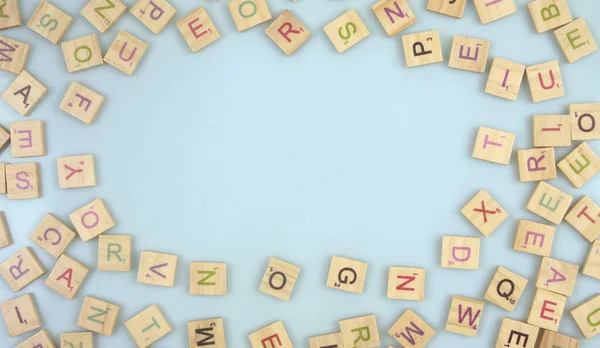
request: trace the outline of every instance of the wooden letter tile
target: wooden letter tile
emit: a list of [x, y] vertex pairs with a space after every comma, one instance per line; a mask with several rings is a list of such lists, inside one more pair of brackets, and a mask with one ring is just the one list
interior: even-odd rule
[[571, 146], [571, 124], [569, 115], [533, 115], [533, 141], [535, 147], [566, 147]]
[[509, 215], [485, 190], [480, 190], [475, 196], [460, 212], [486, 237], [490, 235]]
[[30, 18], [27, 24], [28, 27], [50, 41], [54, 44], [58, 44], [70, 26], [73, 18], [45, 0], [41, 0], [34, 13]]
[[31, 111], [47, 92], [47, 89], [38, 81], [26, 71], [24, 69], [4, 92], [1, 97], [18, 112], [27, 117]]
[[485, 89], [485, 93], [493, 95], [513, 101], [516, 100], [521, 86], [522, 80], [525, 70], [525, 66], [523, 65], [499, 58], [494, 58]]
[[380, 339], [375, 315], [367, 315], [359, 317], [342, 320], [339, 321], [340, 329], [344, 347], [368, 348], [373, 347], [379, 347], [380, 343]]
[[370, 35], [370, 33], [362, 20], [358, 14], [354, 9], [351, 9], [346, 12], [325, 26], [324, 31], [339, 53], [342, 53], [359, 42], [363, 39]]
[[311, 36], [311, 32], [289, 11], [285, 10], [278, 18], [273, 21], [265, 31], [268, 36], [277, 44], [282, 51], [289, 56], [296, 52]]
[[[19, 74], [24, 70], [30, 49], [30, 45], [8, 38], [0, 36], [0, 56], [3, 56], [0, 60], [0, 70], [4, 70], [12, 73]], [[2, 17], [0, 13], [0, 22], [2, 21]]]
[[60, 333], [60, 348], [74, 348], [72, 347], [81, 348], [94, 348], [93, 339], [93, 334], [90, 332], [74, 332], [70, 333]]
[[24, 295], [7, 301], [0, 304], [0, 309], [10, 337], [15, 337], [42, 327], [35, 301], [32, 294], [26, 294]]
[[496, 271], [488, 288], [484, 296], [484, 299], [508, 311], [512, 312], [516, 306], [528, 282], [527, 278], [521, 276], [503, 267], [499, 266]]
[[105, 271], [128, 272], [131, 268], [131, 236], [127, 235], [99, 235], [98, 254], [98, 271]]
[[11, 122], [10, 126], [11, 139], [12, 157], [15, 158], [46, 156], [45, 133], [45, 129], [43, 121], [37, 120], [32, 121]]
[[212, 318], [214, 319], [209, 319], [190, 321], [187, 324], [189, 343], [189, 348], [195, 348], [203, 346], [209, 346], [213, 348], [226, 348], [223, 318]]
[[136, 17], [155, 34], [159, 34], [164, 28], [175, 14], [176, 10], [172, 5], [165, 0], [138, 0], [136, 4], [131, 8], [130, 13]]
[[327, 287], [338, 289], [344, 291], [362, 294], [368, 267], [368, 263], [336, 256], [333, 256], [331, 262], [327, 282]]
[[567, 0], [536, 0], [528, 3], [529, 11], [537, 33], [541, 33], [561, 26], [571, 22], [572, 18], [568, 5]]
[[74, 298], [86, 277], [89, 271], [89, 268], [65, 254], [62, 254], [58, 259], [54, 267], [45, 283], [47, 287], [53, 290], [62, 296], [70, 300]]
[[309, 337], [309, 348], [328, 348], [326, 347], [335, 348], [343, 348], [343, 341], [342, 336], [340, 332], [334, 333], [317, 336]]
[[190, 265], [190, 294], [195, 295], [214, 295], [225, 296], [227, 293], [227, 265], [223, 263], [191, 262]]
[[485, 71], [489, 52], [490, 41], [460, 36], [454, 36], [452, 46], [449, 62], [449, 67], [464, 70], [482, 73]]
[[372, 6], [373, 11], [389, 37], [392, 37], [414, 24], [417, 20], [414, 14], [411, 10], [406, 0], [381, 0]]
[[144, 348], [149, 346], [173, 330], [156, 304], [152, 305], [126, 322], [125, 325], [127, 329], [139, 347]]
[[42, 195], [40, 180], [41, 177], [38, 163], [23, 163], [19, 164], [6, 164], [6, 172], [7, 194], [9, 200], [19, 200], [40, 198]]
[[558, 166], [565, 175], [577, 189], [579, 188], [600, 171], [600, 159], [587, 143], [583, 142], [578, 146], [568, 155], [558, 163]]
[[503, 318], [498, 337], [496, 343], [495, 348], [536, 348], [535, 344], [538, 338], [539, 328], [529, 324], [507, 318]]
[[553, 240], [555, 233], [555, 227], [526, 220], [519, 220], [517, 231], [513, 247], [514, 250], [541, 256], [550, 256]]
[[480, 127], [478, 131], [472, 155], [473, 158], [475, 158], [487, 161], [506, 165], [509, 163], [515, 138], [514, 134], [494, 129], [484, 127]]
[[271, 257], [268, 264], [261, 283], [259, 290], [264, 293], [283, 300], [289, 300], [290, 297], [295, 285], [300, 272], [300, 267], [294, 265], [273, 257]]
[[598, 327], [600, 323], [598, 320], [598, 313], [600, 313], [600, 295], [598, 295], [593, 298], [573, 309], [570, 312], [578, 326], [581, 331], [586, 339], [590, 339], [600, 333]]
[[13, 242], [6, 216], [4, 212], [0, 211], [0, 248], [4, 248], [5, 247], [13, 244]]
[[80, 156], [75, 156], [61, 157], [57, 159], [59, 186], [62, 189], [96, 186], [96, 176], [94, 160], [94, 155], [82, 155]]
[[[6, 182], [6, 163], [0, 163], [0, 194], [5, 194], [7, 193]], [[0, 132], [1, 134], [1, 130]]]
[[183, 18], [177, 21], [176, 24], [183, 37], [192, 51], [197, 52], [210, 44], [220, 38], [220, 34], [213, 22], [204, 8], [201, 7], [193, 11]]
[[55, 258], [59, 258], [65, 251], [72, 241], [76, 234], [74, 231], [57, 218], [51, 214], [46, 214], [30, 236], [31, 240]]
[[564, 335], [559, 334], [555, 332], [547, 330], [543, 330], [539, 338], [539, 346], [536, 348], [579, 348], [580, 340]]
[[592, 104], [570, 104], [569, 109], [571, 124], [572, 140], [596, 140], [600, 139], [600, 103], [596, 103]]
[[96, 34], [92, 34], [68, 41], [62, 42], [61, 46], [63, 54], [67, 67], [69, 73], [83, 70], [103, 64], [102, 55], [98, 40], [98, 36]]
[[80, 237], [84, 242], [94, 238], [115, 226], [115, 222], [113, 220], [102, 199], [96, 199], [69, 215], [69, 217], [72, 223]]
[[541, 288], [550, 291], [567, 296], [571, 296], [574, 288], [579, 268], [579, 266], [562, 261], [546, 257], [543, 257], [538, 274], [536, 285], [537, 288]]
[[[6, 150], [6, 148], [10, 142], [10, 131], [0, 124], [0, 154], [2, 153], [5, 148]], [[5, 193], [7, 192], [2, 192], [2, 182], [0, 181], [0, 193]], [[0, 179], [2, 174], [0, 172]]]
[[120, 308], [120, 306], [89, 296], [85, 296], [77, 322], [78, 327], [98, 333], [107, 336], [111, 336], [113, 332]]
[[105, 97], [77, 82], [73, 82], [67, 91], [59, 107], [63, 111], [87, 124], [92, 124], [98, 114], [100, 109], [104, 102]]
[[449, 236], [443, 236], [441, 266], [444, 268], [469, 269], [474, 270], [479, 268], [480, 238]]
[[413, 67], [436, 63], [443, 62], [443, 53], [441, 47], [441, 43], [438, 31], [435, 30], [405, 35], [402, 36], [403, 48], [407, 67]]
[[561, 97], [565, 95], [565, 91], [558, 63], [558, 61], [551, 61], [544, 63], [527, 67], [526, 72], [530, 88], [532, 100], [535, 103]]
[[272, 19], [266, 0], [232, 0], [227, 3], [228, 8], [233, 19], [238, 32], [244, 31]]
[[566, 302], [566, 297], [543, 289], [537, 288], [534, 297], [529, 313], [527, 321], [529, 324], [533, 325], [556, 332], [558, 330]]
[[415, 313], [411, 309], [407, 309], [391, 327], [388, 332], [394, 339], [404, 347], [425, 347], [428, 342], [432, 339], [436, 332], [424, 321]]
[[458, 296], [454, 296], [452, 301], [447, 320], [445, 330], [451, 332], [467, 336], [475, 337], [476, 336], [484, 305], [484, 302], [478, 301], [463, 297]]
[[96, 29], [102, 33], [104, 33], [120, 18], [127, 9], [127, 7], [119, 0], [90, 0], [87, 4], [81, 11], [81, 15], [89, 21]]
[[547, 148], [537, 148], [518, 151], [519, 173], [521, 182], [540, 181], [556, 179], [557, 175], [556, 167], [555, 152], [553, 147]]
[[586, 261], [584, 265], [582, 273], [589, 276], [600, 280], [600, 241], [596, 240], [592, 244]]
[[405, 300], [420, 301], [424, 300], [425, 288], [425, 269], [419, 268], [395, 267], [390, 267], [388, 274], [387, 298], [390, 299]]
[[555, 33], [557, 39], [569, 63], [572, 63], [598, 50], [598, 46], [595, 41], [584, 18], [580, 18], [556, 30]]
[[21, 26], [21, 18], [19, 4], [19, 0], [2, 0], [3, 4], [0, 8], [0, 29], [4, 29], [12, 27]]
[[249, 338], [252, 348], [262, 348], [266, 347], [281, 348], [293, 348], [292, 344], [282, 321], [278, 321], [269, 325], [250, 334]]
[[52, 339], [46, 330], [40, 330], [35, 334], [24, 341], [16, 345], [14, 348], [56, 348]]
[[427, 6], [427, 10], [435, 12], [446, 15], [452, 17], [462, 19], [467, 0], [457, 0], [453, 1], [443, 0], [428, 0]]
[[43, 266], [39, 261], [35, 253], [31, 247], [25, 247], [0, 264], [0, 273], [7, 282], [10, 288], [15, 292], [20, 290], [44, 274], [46, 271]]
[[146, 43], [125, 31], [120, 31], [111, 45], [104, 58], [105, 62], [120, 70], [128, 75], [132, 75], [140, 62], [148, 46]]
[[527, 205], [527, 209], [532, 212], [555, 224], [559, 224], [565, 215], [573, 199], [573, 197], [562, 191], [543, 181], [541, 181], [538, 185]]
[[516, 12], [516, 8], [514, 0], [473, 0], [478, 13], [480, 20], [483, 25], [496, 20], [512, 14]]
[[178, 256], [169, 254], [146, 251], [141, 252], [137, 281], [136, 282], [158, 286], [173, 287], [174, 283]]

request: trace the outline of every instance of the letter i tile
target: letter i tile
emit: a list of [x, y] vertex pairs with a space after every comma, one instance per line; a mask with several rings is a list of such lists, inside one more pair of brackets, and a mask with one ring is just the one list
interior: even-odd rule
[[[539, 329], [538, 327], [522, 322], [507, 318], [503, 318], [496, 343], [495, 348], [535, 348], [538, 337]], [[566, 348], [577, 348], [575, 347], [563, 347]], [[544, 346], [544, 348], [552, 348], [548, 347]]]
[[33, 294], [26, 294], [19, 297], [4, 302], [0, 304], [0, 309], [10, 337], [15, 337], [37, 329], [41, 327], [41, 323]]
[[359, 317], [342, 320], [339, 323], [343, 341], [344, 347], [367, 348], [376, 347], [380, 347], [380, 339], [375, 315], [368, 315]]
[[516, 12], [516, 6], [513, 0], [474, 0], [475, 6], [482, 24], [486, 24], [512, 14]]
[[475, 196], [460, 212], [486, 237], [490, 235], [509, 215], [485, 190], [480, 190]]

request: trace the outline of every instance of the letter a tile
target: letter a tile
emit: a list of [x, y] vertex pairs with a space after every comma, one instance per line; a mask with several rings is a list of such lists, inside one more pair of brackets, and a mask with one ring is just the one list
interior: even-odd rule
[[480, 190], [475, 196], [460, 212], [486, 237], [490, 235], [509, 215], [485, 190]]
[[543, 257], [539, 270], [537, 280], [536, 287], [567, 296], [571, 296], [573, 292], [578, 274], [579, 266], [562, 261], [546, 257]]
[[70, 300], [74, 298], [86, 277], [89, 271], [88, 267], [65, 254], [62, 254], [57, 261], [48, 278], [45, 283], [47, 287], [53, 290], [62, 296]]

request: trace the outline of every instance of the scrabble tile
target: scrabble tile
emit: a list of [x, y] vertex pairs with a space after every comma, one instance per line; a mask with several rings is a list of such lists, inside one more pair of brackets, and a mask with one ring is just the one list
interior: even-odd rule
[[452, 48], [449, 60], [449, 67], [457, 69], [482, 73], [485, 71], [489, 52], [490, 41], [462, 36], [454, 36], [452, 46]]
[[93, 339], [93, 334], [90, 332], [73, 332], [69, 333], [60, 333], [60, 341], [61, 343], [60, 348], [74, 348], [72, 347], [81, 348], [94, 348]]
[[526, 72], [530, 88], [531, 96], [534, 103], [540, 102], [561, 97], [565, 95], [564, 85], [563, 84], [558, 61], [552, 61], [527, 67]]
[[596, 140], [600, 139], [600, 127], [595, 127], [597, 124], [600, 126], [600, 103], [590, 104], [569, 104], [569, 111], [571, 122], [571, 136], [572, 140]]
[[5, 194], [7, 193], [6, 182], [6, 163], [0, 163], [0, 194]]
[[494, 58], [485, 88], [485, 93], [489, 94], [513, 101], [516, 100], [521, 86], [522, 80], [525, 70], [525, 65], [520, 64], [499, 58]]
[[213, 318], [211, 319], [188, 321], [187, 326], [189, 342], [189, 348], [194, 348], [204, 346], [210, 346], [214, 348], [226, 348], [223, 318]]
[[368, 348], [373, 347], [379, 347], [380, 343], [380, 339], [375, 315], [367, 315], [364, 316], [347, 319], [339, 321], [340, 329], [344, 347]]
[[580, 18], [556, 30], [555, 35], [569, 63], [572, 63], [598, 50], [598, 46], [584, 18]]
[[514, 250], [541, 256], [550, 256], [553, 240], [555, 233], [555, 227], [553, 226], [547, 225], [526, 220], [519, 220], [517, 231], [513, 247]]
[[586, 275], [600, 280], [600, 241], [596, 240], [592, 244], [585, 263], [583, 267], [582, 273]]
[[98, 271], [105, 271], [128, 272], [131, 268], [131, 236], [127, 235], [108, 235], [104, 234], [99, 236], [98, 251]]
[[89, 268], [83, 264], [63, 253], [58, 259], [55, 265], [45, 283], [47, 287], [53, 290], [62, 296], [70, 300], [74, 298], [85, 279], [89, 271]]
[[227, 264], [223, 263], [194, 262], [190, 262], [190, 286], [189, 290], [191, 295], [216, 295], [225, 296], [227, 293]]
[[26, 294], [19, 297], [4, 302], [0, 304], [0, 309], [10, 337], [15, 337], [37, 329], [41, 327], [41, 322], [35, 302], [32, 294]]
[[571, 146], [571, 130], [570, 115], [533, 115], [533, 141], [535, 147], [566, 147]]
[[579, 348], [580, 341], [577, 339], [551, 331], [547, 330], [543, 330], [539, 338], [539, 344], [538, 348]]
[[446, 331], [468, 336], [474, 337], [476, 336], [484, 305], [484, 302], [458, 296], [454, 296], [451, 304], [445, 328]]
[[311, 32], [288, 10], [285, 10], [282, 14], [271, 23], [265, 31], [266, 35], [270, 37], [272, 41], [276, 43], [282, 51], [289, 56], [296, 52], [311, 36]]
[[441, 266], [444, 268], [469, 269], [479, 269], [480, 238], [478, 238], [451, 236], [443, 236]]
[[579, 268], [580, 266], [547, 257], [543, 257], [538, 274], [536, 285], [537, 288], [541, 288], [550, 291], [567, 296], [571, 296], [574, 288]]
[[106, 32], [123, 14], [127, 10], [127, 6], [123, 4], [120, 0], [90, 0], [81, 11], [81, 15], [89, 21], [96, 29], [102, 33]]
[[479, 127], [472, 155], [473, 158], [475, 158], [487, 161], [506, 165], [509, 163], [515, 138], [514, 134], [494, 129], [483, 127]]
[[484, 299], [508, 311], [512, 312], [516, 306], [528, 282], [527, 278], [521, 276], [503, 267], [499, 266], [496, 271], [484, 296]]
[[125, 324], [126, 328], [134, 339], [139, 348], [143, 348], [149, 346], [172, 331], [171, 327], [160, 310], [157, 305], [152, 305], [129, 320]]
[[47, 91], [46, 87], [45, 87], [25, 70], [23, 70], [4, 92], [1, 97], [18, 112], [27, 117], [31, 111], [43, 97]]
[[0, 29], [4, 29], [12, 27], [21, 26], [21, 18], [19, 4], [19, 0], [3, 0], [3, 5], [0, 9]]
[[394, 339], [404, 347], [425, 347], [428, 342], [432, 339], [436, 332], [423, 320], [415, 313], [411, 309], [407, 309], [390, 328], [388, 332]]
[[484, 24], [494, 21], [512, 14], [516, 12], [516, 8], [514, 0], [473, 0], [480, 19], [481, 23]]
[[403, 35], [402, 38], [403, 47], [407, 68], [443, 62], [443, 53], [441, 47], [441, 43], [438, 31], [436, 30], [429, 31], [412, 34]]
[[565, 296], [542, 289], [537, 288], [533, 300], [528, 316], [527, 323], [538, 327], [556, 332], [558, 330], [563, 313], [564, 308], [567, 300]]
[[67, 67], [69, 73], [75, 72], [91, 68], [103, 64], [102, 53], [98, 40], [98, 36], [95, 34], [91, 34], [68, 41], [61, 42], [61, 47]]
[[128, 75], [132, 75], [140, 62], [148, 46], [146, 43], [123, 30], [120, 31], [107, 52], [103, 61], [120, 70]]
[[326, 347], [335, 348], [343, 348], [343, 341], [342, 336], [340, 332], [334, 333], [317, 336], [309, 337], [309, 348], [328, 348]]
[[498, 337], [496, 343], [495, 348], [534, 348], [538, 337], [539, 329], [538, 327], [522, 322], [507, 318], [503, 318]]
[[[0, 36], [0, 55], [2, 58], [0, 61], [0, 70], [4, 70], [12, 73], [19, 74], [24, 70], [30, 50], [30, 45], [25, 43], [8, 38]], [[0, 22], [2, 17], [0, 15]]]
[[596, 295], [596, 296], [574, 308], [570, 312], [579, 328], [582, 333], [586, 339], [590, 339], [600, 333], [598, 329], [599, 322], [598, 321], [598, 314], [600, 311], [600, 295]]
[[259, 290], [264, 293], [282, 300], [288, 301], [290, 297], [300, 272], [300, 267], [294, 265], [279, 259], [271, 257], [267, 266], [267, 268], [263, 276]]
[[39, 261], [34, 251], [31, 247], [27, 247], [20, 250], [4, 261], [0, 265], [0, 273], [6, 281], [11, 289], [15, 292], [19, 291], [47, 272]]
[[389, 37], [392, 37], [416, 23], [417, 20], [414, 14], [410, 8], [406, 0], [381, 0], [371, 6], [373, 11]]
[[425, 290], [425, 269], [419, 268], [397, 267], [389, 267], [388, 277], [387, 298], [390, 299], [420, 301], [424, 300]]
[[107, 336], [112, 336], [113, 332], [119, 312], [120, 306], [112, 303], [89, 296], [85, 296], [77, 322], [78, 327]]
[[[0, 154], [2, 153], [5, 148], [9, 145], [10, 141], [10, 131], [0, 124]], [[7, 192], [2, 192], [2, 186], [0, 181], [0, 193], [5, 193]]]
[[40, 198], [42, 196], [42, 192], [40, 180], [40, 168], [38, 163], [22, 163], [18, 164], [6, 164], [6, 170], [7, 194], [9, 200], [19, 200]]
[[249, 338], [252, 348], [276, 347], [279, 348], [293, 348], [292, 344], [282, 321], [278, 321], [269, 325], [250, 334]]
[[553, 147], [546, 148], [536, 148], [518, 151], [519, 174], [521, 182], [525, 182], [551, 180], [556, 179], [557, 175], [556, 167], [555, 152]]
[[159, 34], [164, 28], [175, 14], [176, 10], [170, 3], [165, 0], [138, 0], [135, 5], [131, 8], [130, 13], [136, 17], [155, 34]]
[[183, 18], [177, 21], [176, 24], [183, 37], [192, 51], [197, 52], [220, 38], [220, 34], [213, 22], [204, 8], [201, 7], [193, 11]]
[[573, 199], [573, 197], [562, 191], [543, 181], [541, 181], [538, 185], [527, 205], [528, 210], [555, 224], [559, 224], [565, 215]]
[[14, 348], [56, 348], [52, 339], [48, 333], [45, 329], [39, 331], [35, 334], [24, 341], [16, 345]]
[[45, 129], [43, 121], [39, 120], [35, 120], [33, 121], [28, 121], [12, 122], [10, 125], [11, 140], [12, 156], [14, 158], [33, 157], [46, 155], [45, 135]]
[[148, 284], [158, 286], [173, 287], [174, 283], [178, 256], [169, 254], [146, 251], [142, 251], [141, 253], [137, 279], [138, 283]]
[[462, 19], [467, 0], [456, 0], [452, 1], [442, 0], [428, 0], [427, 6], [427, 10], [434, 12], [457, 18]]
[[95, 200], [86, 205], [69, 215], [71, 221], [76, 230], [83, 242], [86, 242], [94, 238], [110, 229], [116, 225], [105, 205], [102, 199], [95, 199]]
[[244, 31], [272, 19], [266, 0], [232, 0], [227, 3], [228, 8], [233, 19], [238, 32]]
[[55, 258], [59, 258], [70, 244], [76, 235], [75, 232], [52, 214], [46, 214], [34, 230], [30, 237], [31, 240]]
[[72, 82], [63, 99], [60, 104], [59, 108], [63, 111], [87, 124], [92, 124], [97, 116], [105, 100], [104, 96], [77, 82]]
[[327, 283], [327, 287], [349, 292], [358, 293], [362, 293], [367, 272], [368, 264], [364, 262], [341, 257], [333, 256], [331, 262], [328, 275]]
[[58, 44], [72, 23], [72, 17], [52, 4], [44, 0], [41, 0], [34, 13], [30, 18], [27, 24], [28, 27], [54, 44]]
[[572, 18], [567, 1], [568, 0], [536, 0], [528, 3], [528, 8], [537, 33], [541, 33], [561, 26], [571, 22]]
[[593, 177], [597, 173], [600, 171], [600, 159], [593, 150], [587, 143], [583, 142], [557, 164], [560, 169], [576, 188], [579, 188]]
[[486, 237], [490, 235], [509, 215], [485, 190], [480, 190], [460, 212]]
[[57, 161], [59, 187], [62, 189], [96, 186], [96, 176], [94, 159], [94, 155], [83, 155], [79, 156], [58, 157]]
[[370, 32], [358, 14], [354, 9], [351, 9], [346, 12], [325, 26], [324, 31], [339, 53], [342, 53], [370, 35]]
[[0, 211], [0, 248], [4, 248], [5, 247], [13, 244], [13, 242], [6, 216], [4, 212]]

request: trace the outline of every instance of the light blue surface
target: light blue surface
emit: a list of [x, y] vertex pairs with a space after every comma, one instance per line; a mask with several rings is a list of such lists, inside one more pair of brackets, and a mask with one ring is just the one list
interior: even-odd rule
[[[73, 243], [66, 252], [93, 268], [75, 300], [68, 301], [44, 286], [47, 274], [16, 295], [0, 280], [0, 301], [34, 291], [44, 324], [58, 343], [59, 332], [78, 331], [76, 321], [84, 295], [96, 296], [122, 305], [117, 327], [112, 337], [95, 335], [97, 347], [130, 347], [135, 346], [123, 323], [154, 302], [161, 307], [174, 330], [154, 347], [187, 347], [186, 321], [221, 316], [225, 321], [228, 347], [249, 347], [248, 334], [276, 320], [283, 320], [295, 347], [308, 347], [307, 337], [338, 331], [338, 319], [376, 313], [383, 345], [395, 343], [386, 331], [404, 310], [411, 307], [438, 332], [429, 347], [490, 347], [494, 345], [502, 317], [525, 320], [531, 303], [540, 257], [511, 250], [518, 219], [542, 220], [524, 209], [536, 183], [519, 183], [515, 152], [508, 167], [470, 158], [477, 127], [483, 125], [516, 133], [515, 150], [532, 147], [532, 115], [567, 113], [569, 103], [600, 102], [600, 52], [568, 65], [552, 32], [536, 35], [524, 0], [517, 0], [518, 13], [483, 27], [470, 1], [461, 21], [425, 10], [425, 1], [409, 1], [419, 22], [398, 36], [388, 38], [370, 8], [374, 1], [269, 1], [274, 18], [288, 7], [314, 34], [294, 56], [288, 58], [264, 33], [267, 23], [242, 33], [236, 31], [225, 2], [173, 0], [179, 19], [198, 6], [205, 6], [223, 37], [195, 55], [190, 51], [173, 22], [156, 37], [129, 12], [99, 39], [104, 52], [121, 28], [148, 42], [150, 46], [136, 73], [130, 77], [107, 65], [68, 75], [60, 48], [25, 27], [2, 30], [1, 34], [33, 45], [26, 69], [48, 87], [49, 92], [29, 118], [46, 121], [48, 156], [17, 161], [6, 150], [0, 157], [2, 162], [40, 161], [44, 199], [11, 202], [0, 196], [0, 210], [6, 211], [15, 244], [0, 251], [1, 261], [30, 243], [29, 234], [48, 211], [67, 221], [68, 214], [97, 197], [104, 198], [118, 225], [110, 233], [133, 235], [133, 270], [128, 273], [96, 272], [97, 240]], [[482, 93], [488, 75], [447, 68], [452, 36], [456, 34], [491, 40], [490, 59], [500, 57], [529, 65], [559, 59], [567, 96], [538, 104], [532, 104], [526, 81], [515, 103]], [[483, 238], [479, 271], [440, 269], [441, 235], [481, 236], [459, 212], [461, 208], [482, 187], [490, 192], [511, 215], [490, 238]], [[498, 264], [529, 278], [526, 292], [512, 314], [486, 302], [477, 338], [470, 338], [443, 331], [452, 295], [481, 299]], [[72, 80], [79, 81], [108, 97], [96, 123], [90, 127], [57, 109]], [[219, 261], [228, 263], [228, 293], [226, 297], [195, 297], [188, 294], [189, 261]], [[438, 28], [446, 62], [407, 70], [400, 35]], [[179, 255], [175, 288], [161, 288], [136, 283], [137, 262], [142, 249]], [[59, 191], [55, 163], [57, 156], [95, 154], [99, 185], [92, 188]], [[345, 256], [369, 262], [365, 292], [359, 295], [333, 290], [324, 286], [331, 255]], [[303, 268], [290, 301], [284, 302], [257, 291], [267, 260], [274, 255]], [[343, 55], [336, 52], [321, 27], [352, 7], [357, 10], [372, 34]], [[386, 300], [387, 267], [412, 266], [427, 268], [425, 302]], [[590, 244], [564, 222], [558, 228], [551, 257], [583, 265]], [[79, 14], [86, 0], [54, 2], [75, 19], [64, 40], [98, 32]], [[600, 1], [569, 0], [574, 18], [583, 17], [600, 40]], [[567, 299], [567, 311], [599, 291], [599, 281], [580, 274], [573, 297]], [[585, 193], [600, 203], [600, 175], [576, 191], [562, 174], [551, 183], [579, 198]], [[4, 102], [0, 102], [0, 124], [26, 119]], [[582, 338], [571, 316], [565, 313], [559, 332]], [[0, 347], [12, 346], [32, 334], [9, 339], [5, 329], [0, 330]], [[26, 23], [38, 1], [21, 0], [22, 15]], [[35, 245], [41, 261], [49, 271], [56, 260]], [[5, 90], [15, 75], [1, 71], [0, 90]], [[600, 338], [582, 343], [583, 348], [597, 347]], [[557, 149], [558, 160], [570, 149]], [[600, 153], [599, 142], [590, 143]]]

